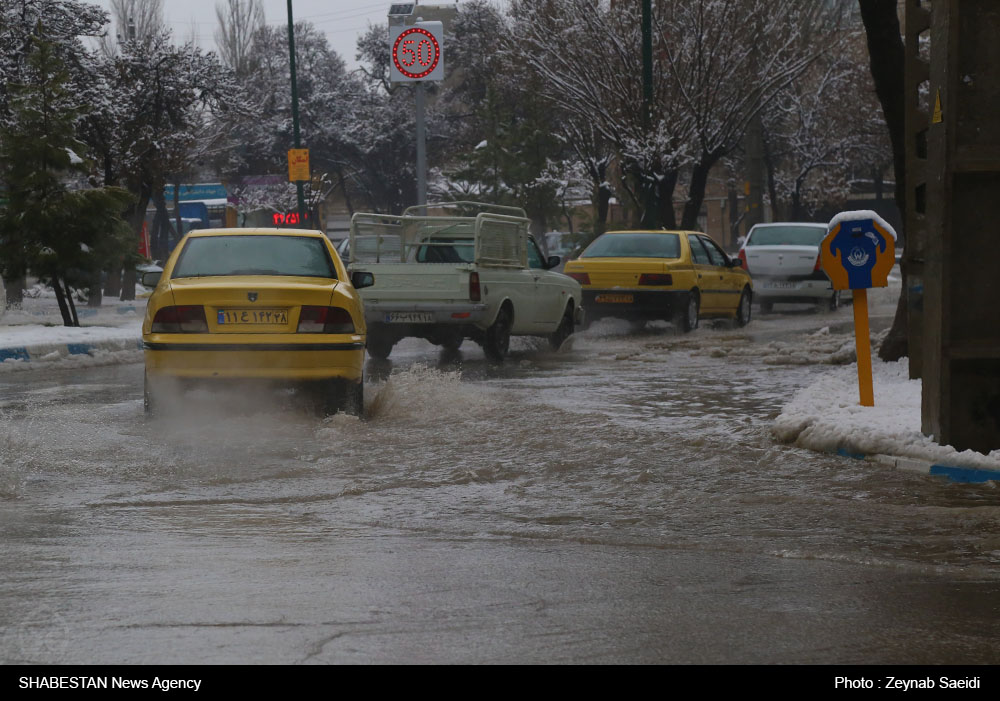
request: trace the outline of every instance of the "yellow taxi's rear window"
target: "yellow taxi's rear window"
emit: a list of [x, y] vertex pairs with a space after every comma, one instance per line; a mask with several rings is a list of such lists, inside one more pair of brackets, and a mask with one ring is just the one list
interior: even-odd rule
[[666, 233], [616, 233], [614, 234], [604, 234], [597, 239], [581, 254], [581, 258], [626, 257], [647, 258], [680, 258], [680, 243], [678, 234]]
[[336, 279], [337, 275], [328, 251], [322, 239], [304, 236], [226, 235], [197, 237], [188, 239], [173, 270], [172, 278], [249, 275], [318, 277]]

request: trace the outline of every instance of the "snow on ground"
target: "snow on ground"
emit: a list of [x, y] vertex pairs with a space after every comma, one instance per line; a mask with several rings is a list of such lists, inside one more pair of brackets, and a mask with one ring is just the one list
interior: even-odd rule
[[141, 338], [142, 316], [132, 315], [117, 326], [87, 325], [87, 319], [81, 319], [82, 326], [78, 328], [38, 324], [0, 325], [0, 348], [27, 347], [50, 345], [82, 343], [94, 343]]
[[933, 439], [921, 433], [921, 381], [909, 379], [908, 359], [886, 364], [873, 357], [875, 407], [860, 406], [856, 363], [833, 369], [810, 386], [797, 393], [775, 421], [772, 430], [779, 441], [814, 450], [833, 452], [840, 450], [850, 454], [879, 454], [911, 458], [948, 466], [1000, 471], [1000, 449], [985, 455], [972, 451], [959, 452], [950, 446], [939, 446]]
[[[0, 320], [0, 349], [28, 348], [32, 360], [9, 358], [0, 364], [0, 372], [50, 367], [57, 363], [62, 367], [80, 367], [141, 361], [142, 353], [132, 343], [141, 339], [141, 327], [146, 305], [146, 298], [123, 302], [114, 297], [105, 297], [101, 307], [91, 308], [84, 303], [77, 302], [77, 311], [82, 326], [78, 328], [64, 327], [53, 290], [40, 285], [36, 285], [26, 291], [26, 296], [20, 308], [9, 309]], [[67, 352], [67, 344], [85, 344], [92, 347], [88, 354], [71, 354]]]

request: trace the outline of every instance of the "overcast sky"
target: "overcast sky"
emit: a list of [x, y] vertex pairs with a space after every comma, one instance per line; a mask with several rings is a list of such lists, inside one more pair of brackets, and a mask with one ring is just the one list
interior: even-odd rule
[[[352, 68], [357, 65], [355, 58], [357, 37], [365, 31], [369, 24], [387, 24], [387, 13], [392, 1], [374, 2], [370, 0], [293, 0], [293, 13], [296, 21], [307, 20], [326, 33], [331, 46]], [[165, 20], [179, 40], [186, 40], [195, 35], [201, 47], [214, 50], [214, 34], [218, 25], [215, 12], [216, 0], [163, 0]], [[287, 24], [287, 0], [262, 0], [268, 24]], [[111, 0], [84, 0], [109, 10]]]

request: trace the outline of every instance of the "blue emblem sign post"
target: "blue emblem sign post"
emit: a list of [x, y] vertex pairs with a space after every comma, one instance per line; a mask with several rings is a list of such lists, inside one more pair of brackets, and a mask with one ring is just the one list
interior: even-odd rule
[[888, 275], [895, 263], [896, 232], [874, 211], [863, 210], [839, 213], [828, 225], [828, 233], [821, 245], [821, 266], [828, 276], [835, 290], [852, 290], [856, 340], [860, 401], [861, 406], [874, 406], [867, 290], [872, 287], [887, 287]]

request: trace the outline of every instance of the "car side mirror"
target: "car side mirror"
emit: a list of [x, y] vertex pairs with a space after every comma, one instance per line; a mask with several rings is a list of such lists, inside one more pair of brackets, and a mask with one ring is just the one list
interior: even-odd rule
[[351, 274], [351, 280], [352, 284], [355, 289], [361, 289], [373, 286], [375, 283], [374, 273], [368, 272], [357, 271]]
[[547, 260], [546, 266], [548, 270], [556, 267], [560, 264], [561, 260], [562, 260], [560, 256], [550, 256]]
[[742, 260], [738, 258], [730, 258], [727, 263], [727, 267], [733, 268], [737, 267], [742, 268]]
[[142, 274], [140, 281], [142, 285], [146, 287], [155, 288], [158, 284], [162, 275], [162, 271], [147, 271]]

